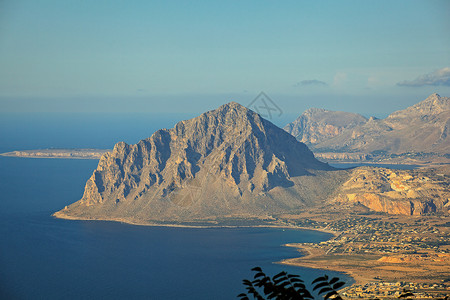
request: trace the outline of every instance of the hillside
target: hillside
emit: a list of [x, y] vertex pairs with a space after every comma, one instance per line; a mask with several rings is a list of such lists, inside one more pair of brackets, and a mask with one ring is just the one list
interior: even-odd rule
[[395, 170], [383, 168], [364, 167], [356, 168], [353, 172], [348, 180], [338, 189], [338, 193], [334, 198], [329, 201], [330, 205], [362, 205], [373, 211], [392, 214], [407, 215], [421, 215], [439, 212], [449, 213], [450, 209], [450, 191], [449, 187], [450, 175], [450, 166], [446, 166], [435, 169], [431, 168], [412, 170]]
[[300, 141], [304, 143], [310, 147], [323, 142], [330, 138], [338, 136], [346, 129], [350, 129], [366, 123], [367, 119], [361, 115], [352, 113], [337, 111], [331, 111], [323, 109], [313, 108], [307, 110], [293, 122], [286, 125], [284, 129], [295, 137]]
[[[432, 157], [447, 157], [450, 152], [450, 98], [433, 94], [425, 100], [415, 105], [393, 113], [384, 119], [372, 118], [365, 120], [359, 115], [319, 110], [308, 110], [295, 121], [286, 126], [285, 130], [294, 135], [298, 139], [307, 143], [317, 156], [329, 161], [336, 160], [352, 160], [356, 161], [373, 160], [387, 158], [394, 159], [398, 157], [418, 159], [428, 159]], [[339, 127], [334, 119], [337, 115], [341, 115]], [[309, 124], [307, 127], [301, 124]], [[330, 128], [333, 134], [329, 134]]]
[[122, 142], [116, 144], [113, 151], [102, 156], [97, 168], [87, 183], [82, 199], [54, 214], [59, 218], [119, 220], [136, 224], [210, 221], [219, 222], [223, 219], [270, 219], [272, 214], [305, 209], [323, 201], [347, 178], [349, 171], [338, 171], [324, 163], [318, 161], [307, 147], [292, 136], [250, 110], [236, 103], [232, 102], [192, 119], [177, 123], [174, 128], [158, 130], [150, 137], [132, 146]]
[[358, 205], [370, 210], [392, 214], [419, 215], [438, 212], [448, 213], [448, 170], [398, 171], [370, 167], [345, 170], [339, 170], [317, 160], [305, 144], [298, 141], [293, 136], [264, 119], [256, 113], [236, 103], [232, 102], [197, 117], [177, 123], [174, 128], [157, 130], [152, 136], [131, 146], [123, 142], [117, 143], [112, 152], [107, 152], [102, 156], [96, 169], [86, 184], [82, 199], [53, 214], [58, 218], [92, 220], [111, 220], [139, 224], [223, 225], [261, 224], [272, 222], [281, 214], [296, 214], [312, 209], [333, 209], [337, 207], [352, 210]]

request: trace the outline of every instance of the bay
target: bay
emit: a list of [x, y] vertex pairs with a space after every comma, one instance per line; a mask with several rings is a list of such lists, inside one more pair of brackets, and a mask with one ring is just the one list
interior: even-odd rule
[[[282, 270], [301, 275], [307, 283], [325, 271], [273, 264], [283, 259], [300, 256], [294, 249], [281, 246], [286, 243], [323, 241], [330, 238], [331, 234], [306, 230], [289, 230], [269, 228], [218, 228], [202, 229], [137, 226], [113, 222], [60, 220], [50, 217], [52, 213], [81, 198], [85, 183], [97, 165], [95, 160], [36, 159], [26, 158], [0, 157], [0, 299], [236, 299], [236, 295], [244, 291], [241, 280], [252, 276], [251, 267], [260, 266], [269, 274], [274, 275]], [[79, 141], [88, 145], [90, 140], [95, 148], [101, 143], [108, 144], [114, 137], [97, 139], [96, 134], [106, 128], [96, 128], [90, 135], [84, 126], [78, 131], [75, 121], [65, 123], [72, 137], [59, 138], [58, 129], [53, 128], [59, 123], [58, 119], [37, 118], [40, 122], [22, 126], [23, 141], [17, 137], [17, 132], [1, 131], [6, 148], [14, 148], [14, 140], [21, 141], [22, 146], [30, 149], [37, 148], [27, 146], [52, 147], [53, 143], [62, 148]], [[136, 125], [130, 118], [128, 125], [130, 136], [124, 128], [120, 140], [136, 142], [137, 134], [131, 129]], [[96, 123], [88, 118], [87, 123], [108, 126], [115, 123], [112, 119]], [[326, 272], [331, 276], [338, 275], [349, 283], [354, 282], [350, 277], [333, 272]], [[33, 131], [37, 136], [30, 141], [25, 138], [33, 136]], [[37, 132], [31, 127], [48, 129]]]

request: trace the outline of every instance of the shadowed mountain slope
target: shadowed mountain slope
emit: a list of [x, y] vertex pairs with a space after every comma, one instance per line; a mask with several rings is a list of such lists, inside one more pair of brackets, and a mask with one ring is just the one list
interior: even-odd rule
[[197, 117], [177, 123], [174, 128], [158, 130], [150, 137], [132, 145], [121, 142], [116, 144], [113, 151], [102, 156], [97, 168], [87, 183], [82, 199], [56, 213], [56, 217], [74, 219], [89, 219], [116, 220], [139, 224], [214, 221], [230, 218], [269, 218], [272, 214], [303, 209], [324, 201], [349, 175], [349, 171], [338, 171], [316, 159], [307, 146], [254, 112], [236, 103], [232, 102]]

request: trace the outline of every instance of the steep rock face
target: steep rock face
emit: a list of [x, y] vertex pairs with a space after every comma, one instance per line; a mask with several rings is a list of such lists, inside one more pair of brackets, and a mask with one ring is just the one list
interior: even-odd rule
[[265, 217], [273, 213], [299, 209], [325, 199], [345, 178], [349, 171], [326, 172], [334, 169], [318, 161], [306, 146], [284, 131], [245, 107], [233, 102], [193, 119], [179, 122], [174, 128], [157, 130], [151, 137], [132, 145], [121, 142], [116, 144], [112, 152], [102, 156], [97, 168], [87, 183], [82, 199], [54, 215], [63, 218], [120, 220], [137, 223], [168, 222], [183, 222], [197, 220], [210, 220], [232, 217]]
[[[401, 154], [413, 152], [434, 153], [441, 155], [445, 155], [450, 153], [450, 139], [448, 136], [450, 125], [450, 98], [446, 97], [442, 97], [437, 94], [433, 94], [421, 102], [404, 110], [395, 112], [384, 119], [371, 118], [354, 126], [348, 126], [344, 128], [337, 134], [320, 140], [316, 143], [311, 143], [312, 150], [317, 153], [326, 152], [351, 153], [374, 153]], [[289, 125], [285, 129], [301, 140], [306, 136], [309, 136], [314, 134], [310, 127], [297, 125], [296, 128]], [[327, 123], [325, 121], [322, 127], [326, 128]]]
[[387, 119], [401, 119], [415, 117], [413, 116], [420, 117], [425, 116], [436, 115], [446, 111], [450, 110], [450, 97], [441, 97], [439, 94], [435, 93], [430, 95], [427, 99], [403, 110], [398, 111], [393, 113], [389, 115]]
[[361, 115], [352, 113], [336, 111], [331, 111], [323, 109], [311, 108], [304, 112], [301, 116], [291, 123], [287, 124], [284, 129], [300, 141], [308, 145], [313, 145], [318, 144], [330, 138], [340, 135], [345, 130], [366, 123], [367, 119]]
[[413, 215], [422, 215], [428, 213], [442, 212], [448, 213], [450, 209], [450, 191], [448, 183], [450, 179], [449, 174], [449, 167], [438, 169], [402, 170], [393, 170], [381, 168], [364, 167], [355, 169], [349, 179], [340, 188], [336, 197], [330, 203], [359, 203], [375, 211], [392, 214]]

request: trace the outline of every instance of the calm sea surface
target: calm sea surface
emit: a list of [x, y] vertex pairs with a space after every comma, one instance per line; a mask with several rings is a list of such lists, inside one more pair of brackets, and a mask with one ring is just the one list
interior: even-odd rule
[[[299, 274], [307, 281], [325, 273], [319, 270], [281, 266], [272, 263], [286, 258], [299, 256], [295, 250], [280, 245], [291, 242], [317, 242], [330, 238], [329, 234], [311, 231], [258, 228], [219, 229], [193, 229], [135, 226], [111, 222], [96, 222], [60, 220], [51, 217], [51, 213], [81, 198], [85, 183], [97, 165], [97, 161], [86, 160], [36, 159], [0, 157], [0, 299], [236, 299], [236, 295], [244, 291], [241, 280], [252, 276], [250, 269], [255, 266], [260, 266], [268, 273], [273, 275], [282, 270]], [[19, 149], [29, 149], [55, 147], [86, 147], [109, 148], [118, 140], [134, 143], [161, 127], [171, 127], [175, 121], [168, 118], [151, 118], [142, 115], [121, 117], [119, 125], [116, 116], [55, 116], [9, 116], [0, 121], [1, 152]], [[352, 279], [338, 273], [327, 272], [330, 276], [337, 275], [351, 283]], [[143, 130], [144, 124], [150, 124]]]

